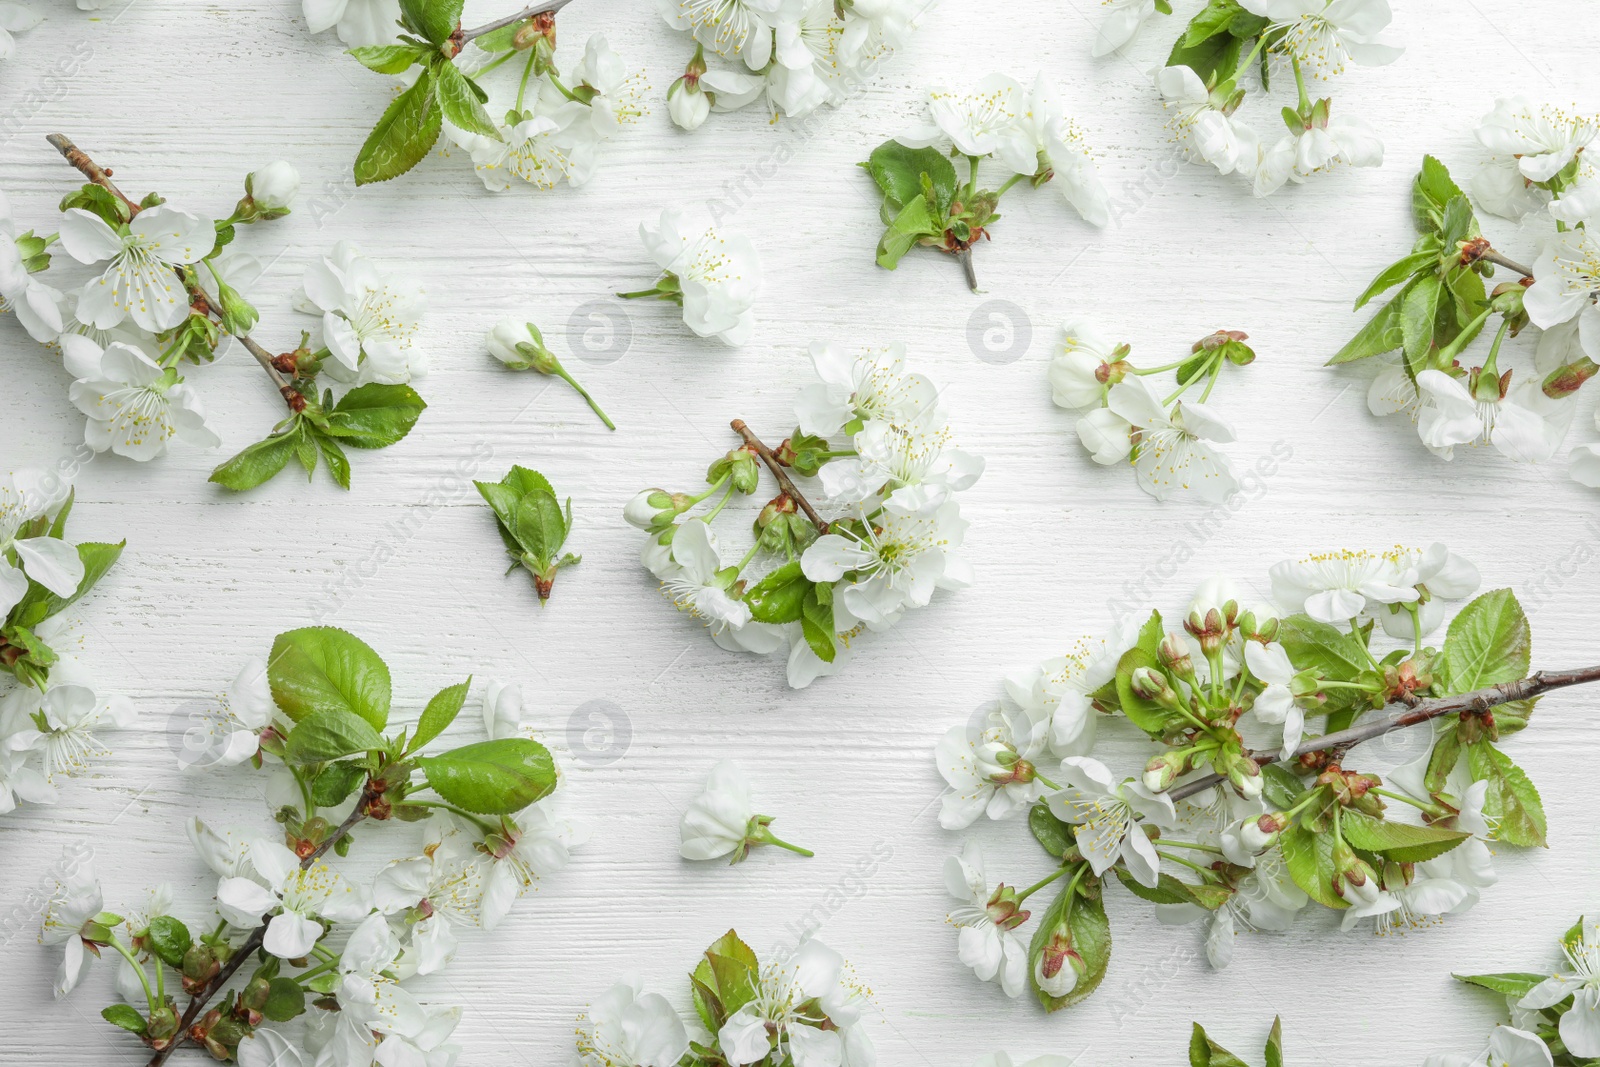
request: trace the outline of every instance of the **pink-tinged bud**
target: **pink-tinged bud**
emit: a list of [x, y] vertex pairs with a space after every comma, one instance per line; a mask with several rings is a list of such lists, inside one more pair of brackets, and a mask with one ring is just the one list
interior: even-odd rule
[[1162, 792], [1169, 788], [1176, 779], [1187, 767], [1187, 755], [1178, 751], [1169, 750], [1154, 757], [1147, 764], [1142, 779], [1144, 786], [1152, 792]]
[[1028, 910], [1023, 909], [1015, 898], [1017, 890], [1000, 883], [993, 893], [986, 906], [986, 912], [997, 928], [1006, 931], [1013, 930], [1026, 922], [1031, 914]]
[[1130, 680], [1134, 693], [1143, 699], [1157, 701], [1173, 695], [1165, 675], [1149, 667], [1141, 667], [1134, 670]]
[[1242, 342], [1248, 339], [1248, 334], [1242, 331], [1234, 330], [1218, 330], [1193, 344], [1191, 351], [1195, 354], [1214, 351], [1231, 342]]
[[1557, 399], [1571, 395], [1576, 392], [1592, 377], [1600, 371], [1600, 367], [1586, 356], [1582, 356], [1576, 361], [1559, 367], [1546, 376], [1541, 389], [1545, 395]]
[[1240, 839], [1246, 848], [1255, 853], [1260, 853], [1271, 847], [1281, 832], [1288, 824], [1288, 818], [1282, 813], [1266, 813], [1254, 819], [1245, 819], [1240, 830]]
[[1176, 634], [1168, 632], [1164, 637], [1158, 648], [1158, 656], [1162, 664], [1174, 674], [1186, 680], [1195, 673], [1188, 643]]
[[1072, 946], [1068, 932], [1064, 929], [1058, 929], [1052, 933], [1035, 965], [1034, 972], [1035, 981], [1040, 989], [1052, 997], [1064, 997], [1073, 991], [1085, 966], [1081, 956]]

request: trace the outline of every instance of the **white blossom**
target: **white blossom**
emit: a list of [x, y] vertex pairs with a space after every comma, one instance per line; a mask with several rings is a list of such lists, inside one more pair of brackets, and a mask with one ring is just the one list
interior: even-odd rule
[[426, 375], [428, 364], [427, 353], [416, 343], [426, 303], [421, 287], [387, 277], [348, 240], [336, 243], [332, 253], [305, 268], [302, 290], [294, 297], [297, 310], [321, 317], [323, 344], [333, 358], [325, 367], [337, 378], [357, 385], [372, 382], [398, 385]]
[[1116, 782], [1106, 765], [1088, 757], [1067, 757], [1061, 765], [1063, 788], [1045, 798], [1054, 816], [1077, 827], [1074, 832], [1079, 849], [1097, 875], [1103, 874], [1121, 858], [1131, 875], [1141, 884], [1154, 889], [1159, 879], [1159, 855], [1135, 817], [1140, 816], [1151, 826], [1172, 830], [1176, 817], [1171, 799], [1163, 793], [1154, 793], [1135, 780]]
[[958, 929], [958, 954], [962, 963], [971, 968], [980, 980], [997, 982], [1008, 997], [1019, 998], [1026, 989], [1029, 952], [1027, 944], [1015, 930], [1029, 915], [997, 891], [992, 892], [986, 877], [981, 849], [976, 843], [968, 842], [960, 856], [950, 856], [945, 860], [944, 875], [947, 892], [962, 903], [948, 914], [946, 921]]
[[689, 1049], [689, 1037], [681, 1020], [666, 998], [654, 993], [643, 994], [638, 979], [630, 979], [616, 984], [590, 1005], [579, 1025], [576, 1054], [572, 1067], [676, 1067]]
[[669, 208], [662, 211], [657, 225], [641, 224], [639, 234], [653, 260], [679, 282], [684, 323], [700, 337], [716, 337], [735, 348], [747, 342], [753, 333], [755, 322], [753, 304], [761, 283], [760, 263], [753, 244], [743, 235], [723, 234], [712, 226], [696, 234], [683, 213]]
[[126, 225], [126, 233], [115, 230], [101, 218], [79, 207], [66, 210], [60, 223], [60, 242], [69, 255], [85, 265], [110, 260], [101, 276], [86, 283], [80, 292], [76, 314], [84, 321], [102, 329], [115, 327], [128, 317], [143, 330], [160, 331], [179, 326], [189, 314], [189, 297], [175, 268], [194, 264], [212, 252], [216, 239], [214, 222], [164, 204], [142, 210]]
[[147, 461], [164, 454], [173, 437], [200, 447], [217, 447], [221, 442], [217, 434], [206, 425], [204, 408], [198, 394], [171, 368], [163, 368], [142, 351], [116, 341], [105, 348], [93, 373], [74, 382], [69, 391], [70, 400], [88, 419], [85, 429], [85, 443], [96, 452], [110, 451], [137, 461]]
[[400, 9], [399, 0], [302, 0], [303, 13], [311, 33], [319, 33], [335, 27], [340, 41], [350, 48], [391, 44], [397, 39], [399, 32]]

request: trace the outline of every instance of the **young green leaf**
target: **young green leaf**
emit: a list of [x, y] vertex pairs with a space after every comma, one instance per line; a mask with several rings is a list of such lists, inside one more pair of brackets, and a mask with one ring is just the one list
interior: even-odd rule
[[344, 802], [365, 780], [367, 772], [363, 762], [358, 760], [350, 760], [329, 763], [324, 765], [311, 784], [312, 799], [319, 807], [332, 808]]
[[1496, 992], [1514, 1000], [1523, 997], [1535, 987], [1543, 982], [1550, 975], [1524, 972], [1511, 972], [1482, 975], [1470, 975], [1452, 974], [1457, 980]]
[[295, 723], [318, 711], [341, 711], [359, 715], [378, 731], [386, 725], [391, 699], [391, 682], [388, 668], [374, 650], [353, 635], [341, 629], [329, 627], [309, 627], [280, 634], [273, 643], [268, 666], [269, 685], [275, 702]]
[[125, 1003], [116, 1003], [101, 1009], [102, 1017], [114, 1025], [136, 1034], [144, 1035], [148, 1028], [146, 1020], [134, 1007]]
[[397, 75], [402, 73], [414, 64], [425, 60], [430, 53], [417, 45], [409, 44], [378, 45], [351, 48], [347, 52], [369, 69], [382, 74]]
[[1451, 850], [1471, 836], [1464, 832], [1437, 827], [1412, 825], [1373, 817], [1354, 810], [1347, 810], [1341, 816], [1340, 825], [1344, 838], [1352, 847], [1379, 853], [1399, 863], [1418, 863], [1435, 858]]
[[1449, 626], [1444, 646], [1434, 665], [1435, 674], [1446, 695], [1454, 695], [1526, 677], [1530, 666], [1531, 632], [1527, 618], [1511, 589], [1498, 589], [1479, 595], [1459, 612]]
[[341, 488], [350, 489], [350, 467], [347, 455], [335, 439], [314, 428], [311, 432], [332, 477]]
[[1282, 1029], [1281, 1018], [1276, 1015], [1264, 1048], [1265, 1067], [1283, 1067]]
[[262, 1011], [266, 1018], [276, 1022], [283, 1022], [293, 1019], [305, 1011], [305, 990], [298, 982], [291, 978], [279, 976], [272, 979], [269, 983], [267, 999]]
[[1402, 311], [1407, 296], [1416, 283], [1415, 279], [1409, 282], [1348, 342], [1328, 361], [1326, 365], [1348, 363], [1393, 351], [1403, 346]]
[[442, 114], [435, 98], [432, 71], [425, 69], [417, 81], [390, 104], [361, 147], [354, 166], [354, 178], [358, 186], [392, 179], [410, 170], [426, 156], [436, 142], [442, 129]]
[[384, 738], [361, 716], [345, 709], [328, 709], [315, 712], [300, 720], [290, 732], [285, 745], [284, 761], [295, 766], [326, 762], [361, 753], [383, 750], [386, 746]]
[[794, 622], [802, 618], [806, 599], [813, 584], [804, 575], [799, 561], [792, 561], [776, 569], [747, 589], [744, 599], [756, 621], [775, 624]]
[[835, 629], [832, 602], [832, 586], [827, 584], [818, 585], [813, 584], [806, 590], [801, 615], [802, 634], [816, 656], [824, 662], [832, 663], [836, 656]]
[[449, 60], [442, 60], [434, 65], [436, 94], [444, 119], [462, 130], [483, 136], [495, 141], [502, 141], [503, 137], [483, 105], [487, 95]]
[[731, 929], [706, 949], [691, 975], [692, 992], [696, 1010], [709, 1030], [715, 1033], [731, 1015], [755, 997], [759, 964], [756, 954]]
[[402, 20], [406, 27], [436, 45], [443, 45], [459, 27], [464, 0], [399, 0]]
[[[1029, 952], [1029, 980], [1037, 998], [1047, 1011], [1053, 1012], [1080, 1002], [1092, 994], [1104, 979], [1112, 949], [1111, 927], [1104, 911], [1102, 894], [1097, 888], [1092, 896], [1083, 896], [1066, 884], [1044, 916], [1030, 943]], [[1067, 927], [1073, 950], [1079, 954], [1084, 968], [1072, 990], [1064, 996], [1056, 997], [1039, 988], [1036, 976], [1039, 961], [1063, 915], [1067, 917]]]
[[1438, 306], [1443, 290], [1442, 284], [1436, 273], [1418, 276], [1415, 283], [1407, 291], [1401, 307], [1400, 320], [1403, 348], [1407, 365], [1413, 378], [1428, 366], [1428, 360], [1434, 343], [1435, 323]]
[[328, 432], [345, 443], [357, 448], [375, 449], [389, 446], [404, 438], [411, 430], [426, 405], [421, 398], [410, 386], [375, 383], [370, 383], [351, 390], [340, 399], [328, 416]]
[[173, 916], [161, 915], [151, 919], [146, 936], [147, 943], [161, 961], [172, 967], [181, 967], [184, 956], [192, 944], [192, 936], [183, 922]]
[[1196, 1022], [1193, 1026], [1189, 1050], [1190, 1067], [1250, 1067], [1243, 1060], [1211, 1040], [1200, 1024]]
[[552, 757], [543, 745], [529, 739], [517, 737], [483, 742], [448, 751], [439, 755], [418, 757], [417, 762], [426, 775], [428, 785], [447, 801], [470, 812], [489, 815], [512, 815], [550, 793], [556, 786], [557, 777]]
[[1494, 830], [1494, 838], [1513, 845], [1547, 847], [1547, 822], [1540, 795], [1528, 776], [1507, 756], [1486, 739], [1468, 745], [1468, 764], [1473, 780], [1488, 782], [1483, 814]]
[[1333, 879], [1335, 871], [1332, 861], [1333, 837], [1331, 833], [1316, 834], [1295, 823], [1280, 834], [1281, 849], [1292, 880], [1314, 900], [1330, 908], [1343, 909], [1348, 907], [1347, 902], [1334, 891]]
[[888, 201], [892, 202], [896, 211], [915, 200], [925, 200], [921, 178], [926, 175], [930, 180], [935, 200], [933, 208], [946, 214], [955, 197], [958, 184], [957, 174], [951, 160], [942, 152], [932, 147], [910, 148], [891, 139], [874, 150], [865, 167]]
[[1375, 296], [1401, 283], [1414, 274], [1430, 267], [1437, 261], [1438, 253], [1436, 249], [1411, 253], [1380, 271], [1354, 304], [1354, 310], [1358, 310], [1370, 301]]
[[208, 480], [235, 491], [244, 491], [261, 485], [279, 473], [296, 453], [298, 434], [292, 429], [270, 436], [249, 446], [214, 469]]
[[898, 212], [880, 240], [875, 260], [879, 266], [889, 270], [896, 269], [901, 258], [923, 237], [938, 237], [944, 230], [934, 219], [925, 199], [919, 196], [904, 205]]
[[464, 703], [472, 680], [470, 675], [466, 681], [443, 689], [430, 700], [419, 720], [415, 734], [408, 747], [408, 751], [416, 752], [443, 732], [455, 719]]

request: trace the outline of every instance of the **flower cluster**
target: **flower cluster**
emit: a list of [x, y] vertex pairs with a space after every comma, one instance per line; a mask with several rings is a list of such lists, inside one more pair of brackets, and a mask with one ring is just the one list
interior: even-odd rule
[[[842, 668], [853, 640], [865, 630], [887, 631], [911, 608], [927, 606], [937, 588], [959, 588], [970, 582], [970, 568], [959, 552], [966, 526], [956, 497], [980, 477], [984, 461], [953, 446], [948, 420], [933, 382], [906, 367], [903, 344], [852, 356], [834, 344], [814, 343], [809, 352], [820, 382], [804, 387], [796, 401], [797, 429], [774, 450], [766, 448], [739, 419], [732, 423], [745, 442], [711, 464], [699, 494], [647, 488], [625, 508], [626, 520], [649, 535], [641, 558], [676, 607], [700, 619], [723, 649], [764, 654], [788, 647], [788, 682], [798, 688]], [[754, 541], [737, 561], [725, 559], [711, 524], [735, 496], [756, 492], [764, 463], [782, 489], [754, 518]], [[819, 482], [824, 507], [836, 516], [825, 521], [793, 481], [790, 474]], [[715, 496], [705, 514], [694, 509]]]
[[[1076, 425], [1079, 440], [1097, 464], [1132, 463], [1140, 486], [1161, 501], [1184, 494], [1215, 503], [1225, 501], [1239, 486], [1230, 460], [1215, 446], [1235, 440], [1234, 428], [1206, 403], [1226, 366], [1246, 366], [1256, 358], [1243, 331], [1220, 330], [1194, 343], [1188, 356], [1169, 364], [1141, 369], [1129, 362], [1130, 344], [1109, 342], [1092, 323], [1080, 322], [1067, 326], [1063, 351], [1053, 356], [1048, 373], [1053, 400], [1059, 407], [1087, 412]], [[1177, 388], [1164, 398], [1147, 382], [1147, 375], [1175, 371]], [[1181, 400], [1187, 390], [1203, 381], [1205, 387], [1197, 400]]]
[[753, 305], [762, 283], [760, 261], [752, 243], [742, 234], [721, 232], [712, 225], [702, 229], [676, 208], [662, 209], [657, 226], [641, 223], [639, 233], [645, 248], [663, 273], [651, 289], [617, 293], [623, 299], [660, 299], [680, 306], [684, 323], [699, 337], [714, 337], [735, 348], [748, 342], [756, 326]]
[[[434, 0], [396, 5], [395, 0], [336, 0], [342, 13], [337, 19], [329, 9], [312, 15], [313, 2], [321, 7], [326, 0], [306, 0], [308, 21], [314, 33], [335, 24], [354, 57], [373, 72], [399, 77], [403, 89], [383, 113], [361, 148], [353, 166], [357, 185], [390, 180], [411, 170], [443, 140], [466, 154], [488, 191], [507, 191], [515, 179], [548, 190], [564, 180], [575, 186], [587, 183], [599, 166], [602, 143], [642, 116], [643, 75], [629, 70], [601, 33], [588, 38], [582, 57], [564, 70], [557, 57], [554, 7], [539, 14], [533, 9], [474, 29], [461, 26], [462, 0]], [[369, 29], [359, 10], [377, 8], [388, 20]], [[507, 69], [491, 81], [488, 76], [503, 66]]]
[[[1383, 366], [1369, 388], [1368, 405], [1374, 415], [1408, 414], [1425, 448], [1448, 461], [1457, 445], [1489, 445], [1511, 460], [1542, 463], [1558, 451], [1576, 414], [1575, 395], [1600, 366], [1600, 313], [1594, 301], [1600, 290], [1600, 247], [1586, 223], [1600, 218], [1600, 176], [1582, 154], [1600, 130], [1600, 119], [1576, 115], [1517, 96], [1500, 100], [1475, 128], [1478, 141], [1492, 154], [1462, 192], [1441, 162], [1426, 156], [1412, 187], [1413, 216], [1419, 235], [1409, 254], [1380, 272], [1355, 304], [1358, 309], [1386, 290], [1401, 288], [1330, 363], [1345, 363], [1399, 350], [1400, 358]], [[1532, 268], [1506, 257], [1481, 232], [1471, 201], [1488, 213], [1519, 221], [1534, 234], [1541, 248]], [[1586, 485], [1600, 485], [1600, 445], [1586, 443], [1571, 451], [1571, 477]], [[1481, 362], [1466, 351], [1496, 316], [1500, 323]], [[1485, 289], [1497, 265], [1523, 277]], [[1532, 334], [1519, 361], [1510, 340]]]
[[[666, 24], [693, 37], [697, 48], [683, 75], [667, 90], [668, 111], [675, 124], [689, 131], [699, 128], [712, 111], [737, 110], [764, 98], [772, 116], [804, 117], [823, 105], [837, 106], [869, 78], [883, 59], [908, 41], [931, 0], [656, 0]], [[725, 68], [709, 69], [705, 50], [729, 62]]]
[[[1057, 867], [1025, 890], [990, 882], [974, 846], [947, 862], [946, 886], [961, 904], [950, 913], [962, 962], [1015, 997], [1029, 987], [1053, 1011], [1087, 997], [1104, 977], [1111, 939], [1101, 893], [1112, 875], [1167, 923], [1205, 922], [1207, 956], [1214, 967], [1228, 965], [1237, 931], [1284, 931], [1310, 901], [1341, 912], [1346, 930], [1369, 918], [1381, 934], [1468, 910], [1495, 878], [1489, 845], [1543, 846], [1546, 819], [1537, 791], [1496, 742], [1526, 725], [1534, 698], [1550, 687], [1591, 680], [1597, 672], [1529, 676], [1530, 628], [1510, 590], [1483, 593], [1456, 613], [1440, 649], [1423, 642], [1444, 623], [1447, 603], [1474, 595], [1481, 581], [1474, 566], [1436, 543], [1425, 550], [1335, 553], [1279, 563], [1271, 569], [1272, 600], [1246, 607], [1226, 580], [1208, 580], [1187, 607], [1180, 630], [1169, 630], [1161, 614], [1006, 681], [1006, 698], [945, 735], [936, 752], [947, 786], [940, 818], [947, 830], [1022, 815]], [[1417, 758], [1381, 776], [1354, 768], [1349, 752], [1362, 742], [1417, 722], [1430, 722], [1431, 743]], [[1125, 721], [1157, 746], [1141, 772], [1123, 777], [1090, 755], [1101, 716]], [[1024, 941], [1028, 897], [1057, 881], [1064, 887]], [[1404, 722], [1378, 713], [1392, 704], [1411, 712]], [[1321, 717], [1325, 732], [1307, 737], [1310, 720]], [[1378, 635], [1404, 642], [1384, 652]]]
[[660, 994], [644, 993], [636, 980], [617, 983], [580, 1016], [574, 1067], [751, 1067], [872, 1067], [877, 1058], [862, 1018], [867, 999], [841, 955], [816, 940], [806, 940], [791, 952], [780, 952], [763, 962], [731, 929], [705, 950], [689, 977], [695, 1014], [709, 1036], [704, 1040], [692, 1040], [677, 1010]]
[[[877, 250], [877, 265], [893, 271], [905, 253], [919, 244], [959, 257], [971, 288], [978, 288], [970, 249], [988, 236], [1002, 196], [1022, 180], [1037, 188], [1050, 181], [1082, 218], [1097, 227], [1109, 223], [1109, 199], [1084, 138], [1042, 71], [1029, 91], [1007, 75], [991, 73], [966, 94], [935, 90], [928, 99], [928, 123], [879, 146], [863, 165], [883, 193], [880, 216], [886, 228]], [[997, 189], [979, 188], [980, 163], [987, 158], [997, 158], [1010, 174]], [[952, 158], [965, 158], [968, 173], [964, 181], [959, 177]]]
[[[462, 1009], [423, 1001], [406, 984], [449, 965], [467, 928], [493, 929], [536, 878], [562, 868], [582, 833], [551, 815], [543, 801], [558, 785], [553, 759], [522, 721], [517, 688], [491, 683], [482, 703], [486, 739], [434, 754], [425, 748], [451, 725], [467, 699], [471, 679], [438, 692], [410, 726], [386, 736], [391, 700], [389, 669], [371, 648], [342, 630], [312, 627], [279, 635], [267, 663], [250, 662], [189, 746], [190, 764], [220, 768], [272, 764], [266, 795], [279, 830], [216, 830], [195, 816], [185, 823], [189, 840], [216, 880], [216, 918], [190, 924], [171, 913], [171, 891], [161, 886], [129, 916], [106, 912], [91, 864], [79, 864], [67, 875], [46, 909], [40, 941], [65, 947], [55, 987], [58, 998], [74, 989], [91, 961], [109, 948], [121, 957], [115, 986], [121, 999], [101, 1014], [158, 1053], [189, 1041], [244, 1066], [454, 1063], [455, 1049], [448, 1042]], [[415, 854], [389, 862], [369, 885], [342, 875], [333, 864], [349, 850], [355, 825], [394, 820], [425, 823]], [[273, 1026], [305, 1015], [304, 1047]], [[249, 964], [245, 984], [222, 996], [225, 983]], [[190, 999], [181, 1012], [174, 995], [180, 988]]]
[[1455, 975], [1459, 980], [1506, 996], [1512, 1023], [1496, 1026], [1488, 1041], [1488, 1053], [1470, 1057], [1451, 1054], [1431, 1056], [1424, 1067], [1479, 1067], [1485, 1063], [1510, 1067], [1550, 1067], [1592, 1063], [1600, 1054], [1600, 924], [1580, 918], [1559, 940], [1564, 962], [1561, 970], [1549, 974], [1520, 972], [1495, 974]]
[[[68, 398], [86, 417], [85, 444], [142, 462], [162, 456], [174, 439], [210, 448], [222, 444], [183, 368], [212, 362], [236, 339], [272, 379], [289, 412], [268, 437], [216, 468], [210, 479], [233, 490], [250, 489], [278, 474], [296, 457], [309, 475], [321, 460], [339, 485], [349, 488], [350, 470], [345, 447], [382, 448], [406, 436], [425, 404], [406, 383], [426, 372], [425, 352], [416, 341], [424, 302], [418, 287], [391, 280], [347, 242], [307, 269], [295, 307], [320, 319], [316, 343], [306, 331], [296, 349], [274, 356], [250, 337], [260, 314], [246, 294], [263, 271], [258, 259], [234, 247], [239, 227], [286, 217], [297, 194], [300, 176], [282, 160], [245, 176], [245, 192], [227, 217], [214, 220], [175, 207], [153, 192], [137, 202], [117, 187], [103, 169], [63, 136], [53, 135], [50, 142], [90, 181], [62, 200], [59, 231], [47, 238], [18, 230], [5, 198], [0, 195], [0, 298], [35, 339], [58, 347], [64, 369], [73, 379]], [[48, 250], [57, 244], [73, 260], [92, 268], [89, 277], [64, 291], [40, 279], [60, 259]], [[324, 373], [348, 392], [338, 398], [317, 379]]]
[[39, 470], [18, 470], [0, 475], [0, 670], [16, 680], [0, 693], [0, 815], [12, 811], [19, 802], [54, 803], [58, 779], [85, 771], [93, 759], [107, 752], [97, 733], [130, 725], [134, 709], [125, 697], [104, 695], [77, 659], [58, 650], [67, 629], [62, 613], [91, 590], [116, 562], [125, 544], [66, 541], [66, 525], [74, 497], [60, 480]]
[[[1404, 50], [1380, 39], [1393, 17], [1387, 0], [1210, 0], [1179, 35], [1164, 66], [1153, 71], [1178, 146], [1189, 162], [1212, 165], [1222, 174], [1237, 174], [1251, 183], [1256, 196], [1268, 196], [1289, 182], [1300, 183], [1341, 166], [1374, 167], [1382, 164], [1383, 144], [1366, 123], [1334, 109], [1332, 97], [1313, 97], [1312, 85], [1343, 73], [1350, 63], [1373, 67], [1393, 62]], [[1266, 98], [1273, 78], [1291, 71], [1297, 92], [1296, 106], [1280, 109], [1287, 132], [1275, 139], [1260, 133], [1237, 115], [1248, 93], [1242, 82], [1259, 60], [1260, 95]], [[1145, 20], [1158, 10], [1171, 14], [1167, 0], [1112, 0], [1092, 51], [1098, 56], [1110, 54], [1131, 42]]]

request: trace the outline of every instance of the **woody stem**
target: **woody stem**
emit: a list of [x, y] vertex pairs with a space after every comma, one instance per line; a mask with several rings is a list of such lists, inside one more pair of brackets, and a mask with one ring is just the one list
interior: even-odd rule
[[547, 2], [529, 7], [510, 16], [504, 17], [475, 28], [460, 30], [460, 37], [466, 42], [513, 24], [543, 14], [554, 15], [572, 0], [547, 0]]
[[[1494, 685], [1462, 694], [1411, 703], [1397, 701], [1388, 707], [1389, 714], [1354, 727], [1309, 740], [1295, 749], [1294, 756], [1326, 751], [1342, 754], [1360, 743], [1449, 714], [1482, 713], [1495, 706], [1526, 700], [1558, 689], [1600, 681], [1600, 666], [1579, 669], [1537, 672], [1521, 680]], [[1169, 790], [1166, 796], [1175, 801], [1195, 795], [1225, 779], [1221, 774], [1211, 774]], [[1279, 760], [1276, 752], [1252, 752], [1248, 755], [1262, 766]]]
[[796, 503], [821, 534], [828, 533], [829, 527], [794, 484], [783, 467], [768, 447], [757, 438], [742, 419], [733, 419], [730, 425], [758, 455], [776, 478], [784, 494]]

